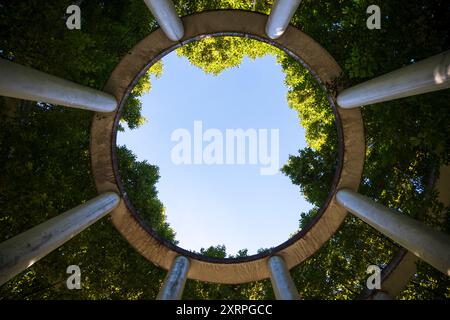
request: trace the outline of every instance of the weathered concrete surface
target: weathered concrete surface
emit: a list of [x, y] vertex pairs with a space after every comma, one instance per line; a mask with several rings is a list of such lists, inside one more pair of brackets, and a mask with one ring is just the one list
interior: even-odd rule
[[272, 39], [276, 39], [280, 37], [285, 31], [288, 25], [299, 5], [302, 0], [276, 0], [273, 4], [266, 26], [266, 33], [268, 37]]
[[159, 25], [169, 39], [173, 41], [177, 41], [181, 39], [184, 33], [184, 29], [182, 23], [175, 10], [175, 8], [171, 0], [144, 0], [145, 3], [150, 10], [157, 21]]
[[108, 192], [97, 197], [85, 203], [55, 217], [31, 229], [0, 243], [0, 285], [1, 285], [16, 275], [32, 265], [43, 257], [63, 244], [82, 231], [107, 214], [119, 204], [120, 198], [116, 193]]
[[189, 264], [189, 259], [183, 256], [177, 256], [174, 261], [165, 279], [162, 287], [157, 297], [157, 300], [180, 300], [182, 297], [184, 286], [186, 281], [190, 263]]
[[398, 212], [391, 210], [356, 192], [346, 189], [342, 189], [337, 192], [337, 199], [338, 203], [361, 219], [386, 236], [445, 274], [450, 276], [450, 236], [433, 229], [418, 221]]
[[268, 264], [270, 272], [270, 277], [275, 296], [277, 300], [299, 300], [300, 298], [299, 294], [284, 261], [281, 257], [277, 256], [273, 256], [268, 259]]

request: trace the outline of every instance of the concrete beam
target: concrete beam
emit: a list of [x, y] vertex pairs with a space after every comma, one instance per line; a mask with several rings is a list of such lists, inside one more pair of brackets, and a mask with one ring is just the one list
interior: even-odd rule
[[342, 189], [337, 192], [336, 197], [338, 203], [387, 237], [394, 241], [445, 274], [450, 276], [450, 236], [429, 227], [420, 222], [400, 213], [389, 209], [381, 205], [366, 197], [348, 189]]
[[183, 25], [180, 19], [177, 14], [174, 6], [171, 0], [144, 0], [145, 3], [150, 10], [152, 14], [155, 18], [161, 28], [169, 39], [173, 41], [177, 41], [181, 39], [184, 34], [184, 30]]
[[388, 293], [381, 291], [376, 291], [372, 296], [370, 300], [393, 300], [393, 299]]
[[276, 0], [273, 4], [266, 26], [266, 34], [272, 39], [276, 39], [280, 37], [285, 31], [288, 25], [299, 5], [302, 0]]
[[53, 218], [31, 229], [0, 243], [0, 286], [16, 275], [32, 265], [43, 257], [63, 244], [88, 227], [114, 209], [119, 203], [120, 199], [117, 194], [110, 192], [101, 195], [87, 202]]
[[344, 90], [338, 95], [337, 100], [338, 105], [342, 108], [353, 108], [365, 105], [383, 102], [401, 98], [425, 93], [450, 88], [450, 50], [442, 53], [378, 77]]
[[73, 82], [50, 75], [45, 73], [4, 59], [0, 59], [0, 95], [27, 100], [40, 101], [53, 104], [99, 112], [111, 112], [115, 110], [117, 106], [117, 101], [113, 96], [104, 92], [77, 84]]
[[157, 300], [180, 300], [182, 296], [190, 265], [189, 259], [183, 256], [177, 256], [174, 260], [170, 269], [165, 279], [162, 287], [157, 297]]
[[271, 256], [268, 261], [268, 266], [270, 271], [271, 277], [271, 281], [274, 292], [277, 300], [299, 300], [300, 297], [293, 281], [284, 261], [282, 257], [278, 256]]

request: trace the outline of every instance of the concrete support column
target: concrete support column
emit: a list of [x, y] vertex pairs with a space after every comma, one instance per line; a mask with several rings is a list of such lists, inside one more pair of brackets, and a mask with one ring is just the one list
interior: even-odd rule
[[16, 275], [32, 265], [43, 257], [63, 244], [98, 220], [114, 209], [119, 203], [120, 199], [117, 194], [110, 192], [101, 195], [87, 202], [53, 218], [31, 229], [0, 243], [0, 285], [1, 285]]
[[388, 293], [381, 291], [377, 291], [372, 295], [371, 300], [393, 300], [393, 299]]
[[343, 108], [353, 108], [369, 104], [377, 103], [425, 93], [450, 88], [450, 50], [386, 74], [357, 85], [348, 89], [344, 90], [338, 95], [337, 100], [338, 105]]
[[40, 101], [57, 105], [89, 110], [99, 112], [111, 112], [115, 110], [117, 106], [117, 101], [113, 96], [104, 92], [77, 84], [16, 63], [4, 59], [0, 59], [0, 95], [27, 100]]
[[181, 20], [176, 13], [175, 8], [171, 0], [144, 0], [145, 3], [150, 10], [152, 14], [155, 18], [161, 28], [169, 39], [173, 41], [178, 41], [183, 37], [184, 33], [184, 29]]
[[272, 39], [276, 39], [280, 37], [285, 31], [288, 25], [299, 5], [302, 0], [276, 0], [273, 4], [266, 26], [266, 34]]
[[271, 256], [268, 261], [268, 266], [270, 271], [271, 279], [272, 286], [277, 300], [299, 300], [300, 297], [293, 281], [284, 261], [282, 257], [278, 256]]
[[430, 264], [445, 274], [450, 276], [450, 236], [429, 227], [420, 222], [398, 212], [393, 211], [377, 203], [366, 197], [348, 189], [342, 189], [337, 192], [336, 197], [338, 203], [355, 215], [389, 238]]
[[157, 297], [157, 300], [180, 300], [182, 296], [190, 265], [189, 259], [183, 256], [177, 256], [174, 261], [165, 279], [162, 287]]

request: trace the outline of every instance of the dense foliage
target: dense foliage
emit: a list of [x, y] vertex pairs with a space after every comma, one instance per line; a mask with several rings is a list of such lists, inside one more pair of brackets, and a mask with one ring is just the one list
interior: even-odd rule
[[[0, 237], [5, 240], [93, 197], [97, 194], [90, 174], [89, 153], [89, 129], [92, 113], [0, 97]], [[82, 30], [67, 31], [63, 14], [71, 1], [28, 1], [12, 2], [0, 0], [0, 55], [4, 58], [89, 86], [101, 89], [117, 62], [136, 43], [157, 26], [143, 1], [79, 1], [82, 11]], [[438, 203], [429, 181], [438, 176], [440, 166], [449, 163], [450, 127], [449, 92], [438, 92], [363, 108], [367, 149], [364, 179], [359, 191], [380, 202], [450, 233], [450, 211]], [[446, 2], [438, 0], [388, 1], [378, 2], [359, 0], [319, 1], [304, 0], [291, 22], [321, 43], [335, 58], [344, 70], [344, 86], [355, 84], [448, 49], [450, 42], [446, 24], [450, 19], [450, 8]], [[149, 263], [127, 244], [107, 219], [103, 219], [1, 287], [0, 297], [16, 299], [47, 299], [51, 298], [84, 299], [150, 299], [156, 296], [165, 273]], [[299, 228], [304, 227], [317, 212], [328, 192], [336, 163], [336, 133], [333, 114], [323, 92], [306, 70], [291, 58], [266, 45], [240, 38], [215, 38], [179, 48], [178, 52], [204, 71], [217, 75], [225, 69], [238, 66], [244, 55], [254, 59], [267, 54], [275, 54], [286, 75], [285, 83], [289, 87], [288, 104], [298, 112], [300, 123], [305, 128], [308, 147], [291, 156], [283, 171], [315, 207], [309, 212], [299, 213]], [[367, 264], [386, 265], [397, 249], [396, 245], [350, 215], [334, 237], [309, 260], [291, 271], [302, 298], [355, 299], [364, 287]], [[122, 146], [118, 151], [122, 178], [139, 213], [161, 234], [176, 243], [175, 233], [165, 221], [163, 206], [158, 199], [155, 184], [158, 179], [158, 168], [137, 160], [131, 151]], [[266, 299], [274, 297], [268, 280], [239, 286], [217, 285], [188, 280], [184, 297], [188, 299]], [[401, 296], [406, 299], [450, 298], [450, 283], [448, 278], [425, 263], [420, 263], [416, 274]], [[175, 0], [180, 15], [211, 9], [245, 9], [268, 13], [272, 1], [252, 0]], [[158, 64], [141, 80], [128, 101], [121, 125], [136, 128], [145, 121], [140, 114], [139, 95], [151, 89], [149, 74], [162, 75], [162, 65]], [[66, 266], [77, 263], [83, 270], [83, 290], [66, 290]], [[365, 26], [369, 4], [380, 4], [383, 18], [381, 30], [368, 30]], [[225, 247], [219, 245], [201, 250], [204, 255], [227, 257]], [[245, 249], [238, 254], [247, 255]]]
[[[90, 170], [89, 135], [92, 113], [54, 106], [0, 97], [1, 110], [0, 129], [0, 209], [1, 239], [7, 239], [58, 214], [74, 207], [96, 196]], [[0, 3], [0, 53], [5, 58], [82, 84], [101, 89], [115, 66], [134, 44], [155, 28], [156, 24], [142, 1], [81, 1], [82, 15], [82, 29], [70, 31], [66, 28], [64, 14], [71, 1], [22, 1]], [[78, 299], [124, 299], [155, 298], [165, 272], [155, 267], [137, 253], [114, 228], [108, 219], [103, 219], [16, 277], [0, 288], [0, 297], [19, 299], [73, 298]], [[173, 230], [166, 224], [162, 205], [157, 198], [154, 185], [158, 178], [158, 169], [146, 163], [136, 161], [134, 155], [124, 147], [118, 150], [118, 155], [126, 169], [122, 171], [122, 177], [127, 189], [134, 189], [138, 182], [141, 189], [136, 191], [138, 204], [145, 208], [139, 213], [155, 224], [155, 229], [169, 239], [175, 241]], [[140, 114], [141, 105], [138, 96], [150, 89], [148, 73], [136, 86], [125, 110], [122, 123], [132, 128], [139, 126], [143, 120]], [[79, 265], [82, 271], [83, 290], [67, 290], [65, 283], [67, 278], [66, 267], [73, 264]], [[156, 75], [162, 73], [160, 63], [150, 71]]]

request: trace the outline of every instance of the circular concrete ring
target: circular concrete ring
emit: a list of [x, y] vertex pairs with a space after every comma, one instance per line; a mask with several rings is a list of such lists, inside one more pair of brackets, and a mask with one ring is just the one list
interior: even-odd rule
[[283, 257], [289, 269], [297, 265], [315, 253], [336, 231], [346, 216], [347, 211], [336, 203], [335, 192], [343, 187], [356, 191], [360, 183], [364, 160], [365, 148], [363, 124], [359, 108], [353, 109], [341, 109], [335, 105], [335, 93], [329, 92], [329, 101], [335, 112], [339, 144], [339, 160], [332, 189], [327, 200], [316, 217], [309, 226], [282, 244], [265, 253], [237, 259], [221, 259], [211, 258], [182, 249], [159, 237], [137, 214], [123, 189], [119, 176], [115, 154], [116, 129], [121, 110], [130, 92], [141, 75], [154, 63], [173, 50], [187, 43], [209, 36], [242, 36], [266, 42], [283, 50], [305, 66], [316, 78], [324, 89], [331, 86], [341, 73], [341, 69], [329, 53], [311, 38], [296, 28], [289, 26], [284, 34], [276, 40], [269, 39], [265, 33], [267, 15], [239, 10], [221, 10], [204, 12], [183, 17], [182, 21], [185, 28], [185, 34], [181, 42], [174, 42], [168, 39], [160, 29], [153, 32], [135, 46], [120, 62], [111, 75], [104, 90], [116, 97], [120, 107], [115, 112], [107, 114], [101, 113], [95, 114], [91, 130], [91, 156], [93, 176], [99, 193], [109, 191], [120, 192], [122, 199], [120, 205], [111, 213], [113, 224], [135, 249], [151, 262], [168, 270], [177, 255], [184, 255], [190, 259], [191, 266], [188, 274], [189, 278], [215, 283], [236, 284], [264, 279], [269, 277], [267, 261], [270, 256], [275, 254]]

